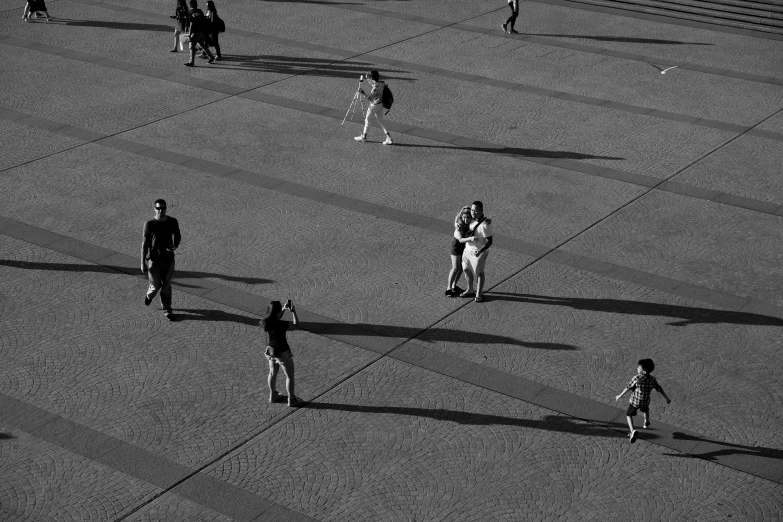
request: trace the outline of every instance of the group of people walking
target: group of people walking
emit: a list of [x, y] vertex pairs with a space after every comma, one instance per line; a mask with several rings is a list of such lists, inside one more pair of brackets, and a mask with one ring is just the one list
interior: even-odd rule
[[[219, 41], [219, 33], [225, 31], [225, 23], [219, 18], [214, 0], [208, 0], [206, 15], [198, 6], [198, 0], [189, 0], [190, 9], [184, 0], [177, 0], [175, 14], [171, 16], [176, 22], [174, 33], [174, 46], [170, 52], [179, 52], [178, 46], [181, 45], [183, 35], [187, 34], [189, 44], [190, 60], [183, 65], [190, 67], [195, 66], [195, 57], [199, 46], [202, 50], [201, 58], [207, 58], [209, 63], [222, 59]], [[215, 47], [215, 55], [210, 51], [210, 47]]]

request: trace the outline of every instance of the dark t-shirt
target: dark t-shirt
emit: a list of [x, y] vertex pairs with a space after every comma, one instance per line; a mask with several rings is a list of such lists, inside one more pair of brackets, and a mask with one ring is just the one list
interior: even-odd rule
[[169, 217], [165, 221], [161, 221], [153, 219], [146, 222], [144, 226], [144, 240], [149, 246], [148, 258], [152, 261], [166, 261], [174, 258], [174, 253], [168, 249], [172, 246], [178, 245], [181, 240], [181, 236], [178, 222], [175, 218]]
[[267, 324], [263, 326], [267, 334], [267, 346], [271, 347], [271, 351], [270, 355], [274, 357], [280, 357], [285, 351], [290, 351], [290, 347], [287, 342], [286, 333], [290, 325], [290, 322], [282, 320], [275, 321], [271, 321]]
[[[454, 255], [460, 255], [464, 251], [465, 247], [465, 243], [461, 243], [455, 236], [452, 240], [451, 250]], [[469, 224], [461, 222], [459, 229], [461, 237], [465, 237], [465, 235], [469, 229]]]
[[190, 22], [190, 32], [194, 34], [200, 34], [198, 33], [206, 34], [211, 32], [211, 24], [208, 18], [207, 19], [202, 10], [198, 8], [194, 8], [189, 12]]

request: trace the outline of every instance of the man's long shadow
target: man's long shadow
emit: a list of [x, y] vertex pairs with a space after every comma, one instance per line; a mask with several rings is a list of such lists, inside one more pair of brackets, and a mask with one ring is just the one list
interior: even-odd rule
[[[339, 62], [335, 60], [277, 55], [248, 55], [222, 54], [221, 60], [210, 65], [210, 68], [220, 68], [230, 70], [243, 70], [303, 76], [313, 76], [343, 78], [357, 80], [361, 71], [365, 71], [373, 65], [368, 62], [359, 62], [353, 61]], [[384, 79], [411, 82], [409, 77], [393, 76], [384, 76]], [[396, 71], [403, 74], [408, 71]]]
[[632, 43], [653, 44], [690, 45], [711, 46], [716, 45], [712, 43], [690, 42], [675, 40], [671, 40], [631, 37], [607, 36], [568, 35], [566, 34], [547, 34], [523, 33], [526, 36], [561, 38], [584, 39], [609, 42]]
[[779, 460], [783, 458], [783, 450], [773, 448], [750, 446], [736, 444], [702, 438], [697, 436], [690, 435], [680, 432], [673, 432], [673, 439], [705, 442], [726, 447], [726, 449], [711, 451], [704, 453], [682, 454], [667, 454], [665, 455], [692, 458], [699, 458], [707, 460], [714, 460], [718, 457], [726, 455], [746, 455], [770, 458]]
[[[127, 273], [127, 268], [115, 266], [107, 265], [71, 264], [65, 263], [47, 263], [20, 261], [0, 260], [0, 266], [7, 266], [17, 268], [32, 270], [45, 270], [79, 272], [85, 272], [108, 273], [111, 271], [117, 271]], [[184, 270], [176, 270], [175, 281], [178, 285], [185, 287], [195, 287], [195, 285], [190, 285], [176, 280], [179, 278], [191, 278], [195, 279], [210, 278], [216, 278], [228, 281], [245, 283], [254, 285], [272, 283], [272, 280], [262, 278], [240, 277], [214, 273]], [[142, 275], [140, 269], [138, 274]]]
[[466, 343], [483, 345], [492, 344], [502, 344], [520, 346], [537, 349], [554, 350], [578, 350], [579, 348], [570, 344], [526, 341], [506, 336], [453, 329], [441, 328], [423, 328], [389, 325], [361, 323], [329, 323], [303, 322], [302, 327], [313, 333], [328, 336], [373, 336], [395, 338], [406, 340], [413, 338], [420, 341], [429, 342], [438, 342], [442, 341], [458, 343]]
[[191, 320], [200, 321], [205, 321], [232, 322], [254, 326], [259, 326], [260, 322], [258, 318], [231, 313], [220, 310], [190, 309], [184, 309], [176, 308], [176, 318], [178, 322]]
[[[512, 426], [524, 428], [530, 428], [589, 436], [600, 436], [614, 438], [627, 438], [622, 432], [623, 424], [609, 423], [600, 425], [584, 422], [578, 422], [570, 417], [555, 415], [547, 415], [540, 419], [521, 419], [488, 414], [476, 413], [444, 409], [432, 409], [413, 407], [373, 406], [318, 402], [312, 402], [305, 405], [308, 410], [335, 410], [362, 413], [385, 414], [420, 417], [466, 425], [489, 426], [495, 425]], [[645, 434], [647, 440], [658, 436]]]
[[671, 326], [687, 326], [693, 324], [715, 324], [719, 323], [766, 326], [783, 326], [783, 319], [775, 317], [752, 313], [730, 311], [627, 300], [609, 299], [598, 299], [563, 297], [554, 297], [531, 294], [519, 294], [493, 291], [485, 295], [485, 300], [505, 300], [544, 305], [563, 306], [581, 310], [633, 315], [671, 317], [679, 320], [667, 324]]
[[401, 143], [396, 143], [395, 148], [405, 147], [414, 148], [438, 148], [452, 150], [461, 150], [499, 154], [521, 157], [536, 158], [570, 159], [579, 160], [611, 160], [616, 161], [626, 159], [621, 157], [600, 156], [568, 151], [556, 151], [537, 149], [510, 147], [472, 147], [437, 145], [428, 145]]
[[79, 27], [91, 27], [124, 30], [146, 31], [167, 32], [173, 33], [174, 27], [174, 22], [172, 19], [172, 25], [151, 24], [143, 23], [134, 23], [92, 20], [80, 20], [61, 18], [54, 18], [48, 23]]

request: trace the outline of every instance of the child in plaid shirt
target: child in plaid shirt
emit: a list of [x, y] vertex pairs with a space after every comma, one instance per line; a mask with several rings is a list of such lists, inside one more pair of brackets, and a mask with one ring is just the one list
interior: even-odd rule
[[635, 443], [637, 436], [637, 430], [634, 429], [633, 418], [639, 409], [644, 415], [644, 428], [650, 428], [649, 415], [649, 406], [652, 390], [654, 389], [661, 393], [669, 405], [671, 401], [657, 381], [651, 374], [655, 367], [654, 362], [650, 359], [643, 359], [638, 361], [637, 375], [633, 377], [621, 394], [616, 396], [616, 402], [629, 391], [633, 390], [634, 392], [631, 398], [626, 412], [627, 420], [630, 430], [629, 438], [631, 443]]

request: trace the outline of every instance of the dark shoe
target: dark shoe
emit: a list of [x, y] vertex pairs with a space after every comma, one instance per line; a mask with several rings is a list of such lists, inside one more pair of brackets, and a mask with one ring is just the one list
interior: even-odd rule
[[178, 52], [178, 49], [174, 48], [175, 49], [171, 49], [169, 52], [175, 53]]
[[444, 293], [445, 296], [450, 297], [454, 297], [454, 290], [450, 289], [447, 289]]
[[458, 286], [455, 286], [452, 290], [455, 295], [456, 297], [464, 292], [464, 290]]
[[210, 64], [214, 63], [215, 59], [215, 57], [210, 57], [208, 61], [209, 65]]
[[460, 294], [460, 297], [466, 298], [475, 297], [475, 293], [472, 291], [465, 291]]
[[145, 296], [144, 302], [145, 306], [149, 306], [152, 301], [152, 298], [148, 296]]
[[288, 406], [291, 407], [299, 407], [305, 404], [306, 403], [297, 397], [292, 395], [288, 399]]
[[650, 423], [649, 421], [645, 422], [644, 423], [643, 428], [645, 429], [649, 429], [651, 424]]
[[637, 430], [633, 430], [630, 435], [630, 442], [633, 443], [637, 440], [637, 436], [638, 434]]
[[164, 312], [164, 316], [171, 322], [172, 322], [176, 321], [176, 317], [172, 311], [170, 310], [168, 310]]
[[194, 67], [194, 63], [192, 62], [188, 62], [184, 64], [185, 66], [190, 67]]
[[269, 400], [270, 403], [275, 403], [280, 402], [283, 400], [284, 396], [280, 395], [277, 391], [270, 393]]
[[483, 296], [478, 296], [478, 294], [475, 298], [475, 302], [482, 302], [483, 300]]
[[519, 34], [518, 31], [517, 31], [512, 28], [509, 32], [511, 34]]
[[220, 61], [222, 60], [222, 56], [218, 55], [215, 58], [216, 61]]

